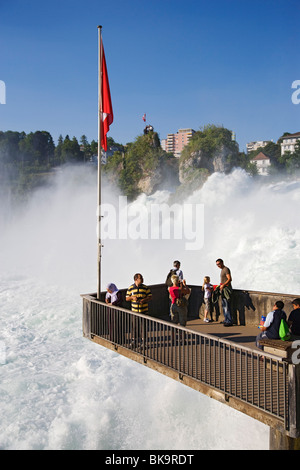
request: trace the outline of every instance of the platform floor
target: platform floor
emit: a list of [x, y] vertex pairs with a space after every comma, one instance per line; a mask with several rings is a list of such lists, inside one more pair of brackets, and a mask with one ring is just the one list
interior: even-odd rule
[[221, 322], [222, 321], [217, 321], [206, 323], [201, 319], [192, 319], [187, 321], [186, 327], [201, 333], [212, 335], [212, 336], [216, 336], [221, 339], [225, 339], [253, 349], [258, 350], [255, 344], [256, 337], [260, 332], [260, 328], [252, 326], [234, 325], [229, 327], [225, 327]]

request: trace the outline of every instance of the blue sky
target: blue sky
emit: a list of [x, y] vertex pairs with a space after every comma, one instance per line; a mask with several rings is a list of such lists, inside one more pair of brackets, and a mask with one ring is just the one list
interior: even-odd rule
[[124, 144], [133, 140], [143, 132], [142, 114], [147, 113], [147, 123], [153, 125], [161, 139], [183, 127], [191, 127], [195, 130], [212, 123], [226, 127], [234, 131], [241, 150], [245, 150], [247, 142], [254, 140], [276, 140], [286, 131], [291, 133], [300, 131], [300, 106], [292, 103], [292, 81], [300, 80], [299, 25], [300, 4], [298, 0], [158, 0], [84, 0], [55, 0], [41, 2], [36, 0], [0, 0], [0, 79], [6, 84], [6, 104], [0, 104], [0, 130], [32, 131], [48, 130], [56, 142], [59, 134], [80, 137], [84, 133], [90, 141], [97, 138], [97, 60], [98, 34], [97, 25], [101, 23], [115, 118], [109, 133], [116, 141]]

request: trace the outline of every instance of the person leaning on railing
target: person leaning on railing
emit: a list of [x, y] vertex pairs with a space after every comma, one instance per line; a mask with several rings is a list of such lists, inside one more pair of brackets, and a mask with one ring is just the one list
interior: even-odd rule
[[113, 283], [109, 283], [107, 286], [107, 292], [105, 297], [105, 301], [108, 305], [119, 306], [117, 307], [122, 307], [122, 297], [121, 293], [118, 289], [116, 285]]

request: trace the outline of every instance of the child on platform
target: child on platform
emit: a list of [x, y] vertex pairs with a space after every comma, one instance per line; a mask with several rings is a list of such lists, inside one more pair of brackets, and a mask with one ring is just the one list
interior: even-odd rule
[[204, 322], [208, 322], [210, 321], [207, 317], [209, 313], [212, 318], [212, 298], [213, 286], [210, 282], [210, 277], [205, 275], [204, 279], [202, 289], [204, 292], [205, 314], [204, 312]]

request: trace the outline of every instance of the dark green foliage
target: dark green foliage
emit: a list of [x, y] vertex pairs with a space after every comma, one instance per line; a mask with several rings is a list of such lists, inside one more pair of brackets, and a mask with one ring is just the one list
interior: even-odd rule
[[36, 131], [31, 133], [8, 131], [4, 132], [0, 131], [0, 173], [3, 184], [9, 184], [15, 193], [22, 195], [31, 189], [44, 182], [45, 177], [54, 166], [69, 162], [83, 162], [84, 154], [80, 149], [77, 139], [73, 137], [72, 141], [67, 135], [64, 140], [60, 135], [56, 148], [49, 131]]
[[290, 151], [284, 153], [279, 159], [280, 163], [286, 168], [287, 173], [292, 174], [290, 173], [299, 172], [300, 168], [300, 142], [298, 142], [295, 146], [295, 150], [293, 153], [289, 152]]
[[138, 186], [138, 184], [142, 178], [150, 175], [160, 165], [167, 161], [169, 157], [161, 147], [159, 138], [157, 132], [149, 132], [147, 135], [138, 136], [134, 142], [127, 145], [123, 152], [115, 152], [113, 156], [109, 158], [109, 160], [104, 169], [110, 178], [117, 182], [123, 193], [131, 199], [135, 198], [141, 191]]
[[[175, 175], [174, 184], [177, 185], [180, 165], [184, 169], [186, 182], [191, 188], [205, 179], [213, 170], [211, 164], [216, 153], [222, 148], [226, 148], [226, 161], [228, 168], [239, 167], [243, 168], [249, 173], [253, 175], [257, 173], [256, 165], [249, 162], [261, 151], [271, 158], [270, 173], [275, 173], [279, 171], [292, 174], [300, 170], [300, 143], [298, 143], [294, 153], [287, 152], [281, 157], [280, 139], [276, 144], [272, 142], [248, 155], [238, 150], [238, 145], [232, 138], [232, 132], [224, 127], [212, 125], [208, 125], [194, 133], [188, 145], [184, 149], [179, 160], [161, 149], [158, 133], [154, 132], [138, 136], [134, 142], [129, 143], [124, 146], [115, 142], [113, 138], [108, 137], [108, 157], [107, 164], [103, 166], [103, 171], [114, 184], [118, 185], [122, 192], [131, 199], [135, 198], [141, 191], [141, 182], [149, 177], [155, 179], [157, 174], [166, 176], [170, 174]], [[84, 134], [80, 137], [80, 144], [74, 136], [71, 140], [67, 134], [64, 138], [60, 134], [56, 147], [49, 132], [45, 131], [37, 131], [28, 133], [13, 131], [0, 132], [0, 185], [9, 183], [15, 192], [21, 195], [40, 184], [44, 183], [46, 177], [53, 168], [66, 163], [88, 163], [98, 152], [98, 143], [93, 139], [90, 144]], [[193, 155], [198, 153], [204, 155], [205, 165], [193, 163]]]
[[181, 162], [190, 157], [191, 153], [201, 150], [203, 152], [209, 157], [217, 150], [222, 146], [222, 145], [231, 150], [233, 154], [238, 151], [238, 147], [236, 142], [232, 138], [232, 132], [224, 127], [220, 127], [213, 125], [206, 125], [203, 129], [198, 131], [194, 133], [189, 143], [183, 150], [180, 158]]

